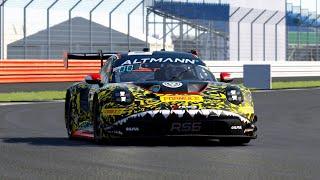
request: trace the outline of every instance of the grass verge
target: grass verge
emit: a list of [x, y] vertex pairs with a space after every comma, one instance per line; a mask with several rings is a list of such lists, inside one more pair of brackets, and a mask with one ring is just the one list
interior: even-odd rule
[[[0, 102], [23, 101], [40, 101], [59, 100], [63, 100], [65, 97], [65, 91], [40, 91], [38, 92], [22, 92], [4, 93], [0, 93]], [[320, 81], [296, 81], [294, 82], [273, 82], [272, 85], [273, 89], [282, 89], [301, 88], [305, 88], [320, 87]]]
[[273, 82], [272, 85], [272, 89], [284, 89], [301, 88], [307, 88], [320, 87], [320, 81], [293, 81], [291, 82]]
[[57, 100], [61, 100], [65, 98], [65, 91], [40, 91], [38, 92], [20, 92], [4, 93], [0, 93], [0, 102], [21, 101], [42, 101]]

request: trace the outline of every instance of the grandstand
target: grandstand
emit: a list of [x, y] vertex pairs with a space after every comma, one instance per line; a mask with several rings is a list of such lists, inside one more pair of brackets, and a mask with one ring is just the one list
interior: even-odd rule
[[[152, 13], [164, 19], [166, 19], [160, 26], [166, 27], [175, 23], [181, 28], [178, 36], [169, 37], [173, 39], [173, 43], [176, 51], [188, 51], [191, 49], [198, 49], [204, 59], [214, 59], [225, 60], [229, 59], [228, 43], [229, 39], [229, 27], [228, 23], [229, 19], [230, 9], [229, 4], [206, 3], [178, 2], [170, 1], [153, 1], [148, 7], [148, 14]], [[173, 28], [163, 30], [163, 37], [167, 36], [167, 31], [173, 31]], [[149, 21], [147, 25], [154, 23]], [[194, 31], [192, 35], [190, 35], [190, 31]]]
[[[230, 42], [232, 34], [229, 30], [230, 26], [231, 16], [242, 10], [244, 13], [239, 15], [238, 22], [247, 19], [247, 23], [249, 18], [256, 20], [260, 17], [250, 12], [250, 7], [245, 10], [241, 7], [237, 8], [232, 7], [232, 3], [227, 4], [221, 3], [207, 3], [179, 2], [164, 0], [154, 0], [149, 7], [149, 10], [158, 15], [164, 18], [170, 18], [178, 21], [182, 24], [185, 23], [195, 29], [202, 29], [205, 35], [198, 36], [194, 34], [193, 38], [185, 38], [184, 29], [174, 40], [175, 49], [184, 51], [193, 47], [197, 47], [206, 59], [213, 59], [226, 60], [230, 59], [230, 52], [234, 54], [238, 53], [238, 60], [249, 58], [248, 56], [244, 58], [240, 55], [241, 47], [234, 51], [230, 51], [230, 44], [235, 44]], [[314, 61], [320, 59], [320, 56], [318, 52], [319, 47], [318, 28], [320, 24], [319, 17], [316, 12], [311, 12], [298, 6], [294, 6], [288, 2], [286, 9], [285, 16], [287, 31], [285, 37], [280, 37], [287, 40], [282, 42], [285, 44], [287, 54], [285, 55], [287, 60]], [[278, 26], [282, 19], [278, 17], [270, 16], [270, 20], [276, 21], [271, 25]], [[271, 60], [272, 54], [267, 57], [263, 57], [262, 60]], [[277, 44], [274, 51], [276, 55], [280, 50], [276, 49], [277, 47], [282, 45]], [[277, 42], [279, 37], [274, 37], [275, 44], [280, 42]], [[263, 51], [264, 56], [268, 56], [268, 52], [264, 52]], [[251, 59], [260, 59], [253, 57], [256, 55], [251, 55]], [[248, 54], [248, 52], [241, 52], [241, 54]], [[278, 57], [275, 55], [273, 56], [277, 61]], [[269, 37], [263, 37], [266, 39], [272, 39]], [[242, 37], [237, 37], [239, 41]], [[250, 42], [252, 47], [254, 42]], [[265, 3], [273, 3], [269, 1]], [[266, 47], [262, 50], [266, 51]], [[239, 47], [240, 42], [237, 42]], [[260, 41], [258, 39], [253, 41]], [[237, 30], [240, 31], [241, 27]], [[276, 15], [279, 10], [276, 11]], [[168, 24], [166, 21], [164, 24]], [[252, 33], [250, 36], [254, 36]], [[269, 36], [264, 34], [263, 36]], [[263, 46], [269, 46], [264, 44]]]
[[287, 5], [286, 19], [287, 31], [288, 42], [287, 40], [287, 60], [292, 61], [290, 60], [309, 61], [316, 61], [320, 60], [319, 47], [320, 42], [318, 29], [320, 24], [318, 12], [311, 12], [307, 9], [303, 9], [299, 6], [295, 6], [290, 3]]
[[[178, 31], [177, 35], [173, 35], [165, 38], [173, 38], [175, 49], [184, 51], [193, 47], [199, 50], [204, 59], [215, 60], [270, 60], [275, 58], [276, 51], [281, 52], [285, 52], [284, 48], [285, 38], [277, 39], [279, 44], [284, 44], [269, 50], [265, 46], [266, 42], [263, 41], [263, 38], [268, 39], [275, 39], [275, 37], [270, 37], [271, 33], [268, 32], [264, 35], [259, 35], [256, 40], [250, 42], [250, 37], [254, 36], [254, 32], [256, 28], [252, 28], [251, 33], [246, 28], [247, 24], [244, 20], [249, 19], [255, 19], [260, 10], [258, 9], [243, 7], [233, 7], [231, 2], [227, 3], [186, 2], [178, 1], [180, 2], [164, 0], [153, 0], [149, 5], [147, 14], [152, 13], [164, 19], [162, 24], [161, 24], [156, 27], [167, 27], [173, 22], [166, 19], [170, 19], [177, 23], [180, 28], [180, 32]], [[272, 18], [272, 10], [268, 10], [260, 19]], [[284, 28], [279, 28], [279, 34], [284, 36], [285, 34]], [[280, 58], [279, 59], [285, 59], [285, 53], [278, 53]], [[147, 21], [147, 24], [157, 23], [155, 22]], [[275, 17], [276, 20], [281, 19], [281, 17]], [[163, 33], [164, 38], [167, 33]], [[265, 4], [271, 3], [266, 1]], [[165, 28], [162, 32], [166, 32]], [[251, 50], [247, 48], [251, 46]], [[188, 34], [189, 31], [193, 32]]]

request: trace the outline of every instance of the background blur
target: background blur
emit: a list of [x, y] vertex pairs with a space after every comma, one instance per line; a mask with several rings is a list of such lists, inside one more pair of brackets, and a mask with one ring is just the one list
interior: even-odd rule
[[145, 47], [155, 50], [166, 49], [166, 50], [187, 51], [197, 48], [203, 60], [260, 61], [320, 61], [319, 40], [319, 27], [318, 0], [312, 0], [184, 0], [46, 0], [0, 0], [1, 12], [1, 59], [61, 59], [64, 51], [75, 52], [95, 52], [101, 49], [106, 52], [141, 50]]

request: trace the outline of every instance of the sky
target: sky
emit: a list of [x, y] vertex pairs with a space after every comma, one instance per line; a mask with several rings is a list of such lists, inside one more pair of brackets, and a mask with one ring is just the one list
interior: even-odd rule
[[[8, 0], [6, 4], [5, 17], [5, 23], [7, 42], [11, 42], [19, 38], [19, 39], [23, 37], [23, 7], [31, 0]], [[46, 28], [46, 8], [56, 0], [34, 0], [27, 10], [27, 36], [37, 32]], [[114, 12], [112, 20], [112, 28], [127, 34], [127, 14], [142, 0], [125, 0], [125, 2]], [[57, 4], [51, 9], [50, 14], [51, 19], [50, 26], [60, 23], [64, 21], [68, 20], [68, 10], [79, 0], [59, 0]], [[115, 7], [121, 0], [105, 0], [93, 14], [93, 21], [94, 21], [103, 25], [108, 26], [109, 22], [109, 18], [108, 14], [114, 6]], [[143, 29], [142, 6], [141, 6], [131, 15], [131, 35], [140, 39], [145, 37]], [[100, 0], [84, 0], [72, 11], [72, 17], [79, 16], [89, 19], [89, 12], [94, 6], [100, 2]], [[308, 8], [311, 12], [316, 10], [315, 6], [316, 0], [301, 0], [302, 3], [302, 8]], [[288, 3], [291, 3], [295, 6], [299, 6], [300, 0], [287, 0]], [[207, 2], [224, 2], [226, 3], [230, 0], [204, 0]], [[203, 0], [187, 0], [190, 2], [203, 2]], [[177, 2], [181, 0], [173, 0]], [[320, 0], [318, 0], [319, 4], [320, 7]]]
[[[9, 30], [6, 30], [7, 36], [14, 35], [23, 35], [23, 7], [27, 4], [28, 0], [8, 0], [6, 5], [5, 14], [5, 28]], [[46, 10], [54, 0], [35, 0], [27, 9], [27, 35], [29, 35], [46, 28], [46, 21], [47, 23], [46, 14]], [[127, 33], [127, 14], [141, 1], [135, 0], [126, 0], [112, 15], [112, 27], [118, 30]], [[50, 11], [50, 26], [63, 22], [68, 20], [69, 10], [78, 0], [60, 0]], [[109, 22], [109, 17], [108, 15], [112, 8], [114, 8], [121, 0], [105, 0], [92, 14], [94, 21], [103, 25], [108, 26]], [[72, 12], [72, 17], [80, 16], [89, 19], [89, 13], [92, 8], [100, 2], [100, 0], [83, 0]], [[140, 7], [134, 12], [130, 18], [132, 23], [142, 28], [142, 10], [142, 6], [138, 6]], [[140, 30], [132, 28], [132, 33], [137, 34], [142, 33], [142, 29]]]
[[[318, 11], [320, 11], [320, 0], [301, 0], [301, 7], [304, 9], [309, 9], [309, 11], [316, 11], [316, 1], [318, 1]], [[300, 0], [287, 0], [287, 3], [291, 3], [295, 6], [300, 6]]]

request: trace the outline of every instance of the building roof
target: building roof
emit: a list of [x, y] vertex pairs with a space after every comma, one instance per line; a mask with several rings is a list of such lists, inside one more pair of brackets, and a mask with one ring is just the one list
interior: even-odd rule
[[[109, 36], [109, 32], [112, 31], [112, 39], [114, 44], [127, 44], [127, 35], [118, 31], [114, 30], [102, 25], [92, 21], [92, 41], [94, 45], [104, 45], [109, 44], [110, 41]], [[90, 42], [90, 21], [84, 18], [80, 17], [75, 17], [71, 19], [72, 29], [71, 37], [73, 45], [80, 45], [88, 46]], [[69, 44], [69, 20], [62, 22], [51, 27], [50, 26], [51, 41], [51, 45], [64, 45]], [[47, 45], [47, 29], [43, 30], [38, 32], [27, 37], [27, 44], [32, 46], [33, 45]], [[133, 46], [136, 44], [145, 44], [145, 42], [139, 39], [130, 36], [130, 42]], [[24, 44], [23, 38], [8, 45], [9, 46], [14, 46], [18, 45], [20, 46]]]

